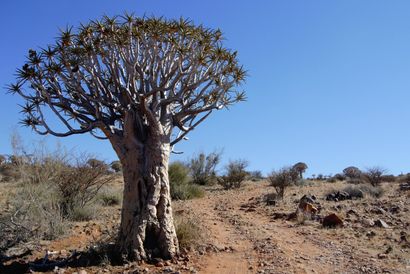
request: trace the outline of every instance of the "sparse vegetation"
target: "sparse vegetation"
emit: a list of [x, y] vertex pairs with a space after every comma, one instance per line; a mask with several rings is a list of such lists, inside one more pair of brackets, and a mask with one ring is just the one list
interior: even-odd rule
[[119, 205], [121, 202], [122, 198], [120, 193], [111, 191], [101, 191], [99, 195], [98, 194], [98, 199], [104, 207], [105, 206], [112, 206]]
[[213, 185], [216, 181], [216, 169], [221, 159], [221, 152], [214, 152], [207, 155], [203, 153], [200, 153], [192, 158], [189, 163], [190, 172], [192, 179], [193, 183], [200, 185]]
[[176, 231], [179, 243], [181, 248], [188, 249], [194, 249], [198, 247], [204, 243], [206, 239], [206, 232], [202, 226], [201, 227], [201, 222], [200, 218], [194, 215], [179, 214], [175, 214], [175, 223]]
[[362, 175], [364, 179], [365, 180], [373, 186], [376, 186], [380, 184], [383, 180], [383, 178], [384, 174], [385, 176], [386, 170], [380, 167], [370, 167], [372, 168], [367, 168], [363, 175]]
[[[26, 149], [21, 149], [22, 156], [16, 155], [11, 159], [26, 159], [22, 161], [11, 161], [5, 164], [20, 174], [18, 178], [13, 178], [17, 187], [15, 193], [7, 197], [11, 210], [5, 218], [7, 221], [3, 222], [8, 228], [1, 231], [14, 237], [18, 234], [17, 240], [13, 244], [33, 238], [48, 239], [54, 239], [65, 232], [67, 225], [67, 221], [84, 221], [92, 219], [98, 210], [94, 202], [100, 188], [112, 179], [105, 174], [105, 169], [96, 167], [92, 168], [87, 164], [88, 159], [85, 155], [82, 159], [59, 148], [55, 152], [50, 152], [40, 143], [28, 154]], [[31, 155], [27, 158], [23, 155]]]
[[223, 186], [226, 190], [230, 189], [239, 188], [241, 187], [242, 183], [246, 178], [248, 174], [247, 170], [246, 172], [246, 167], [248, 166], [248, 162], [245, 160], [240, 159], [242, 160], [238, 160], [230, 161], [226, 167], [225, 166], [226, 173], [225, 175], [218, 178], [218, 183]]
[[169, 165], [169, 169], [168, 169], [171, 191], [171, 195], [172, 199], [177, 200], [184, 200], [203, 197], [204, 196], [204, 192], [201, 187], [192, 183], [189, 177], [189, 169], [186, 165], [181, 162], [174, 162]]
[[285, 192], [286, 188], [288, 187], [296, 182], [299, 176], [298, 172], [297, 172], [292, 168], [287, 167], [283, 168], [278, 171], [273, 171], [268, 177], [268, 179], [270, 183], [270, 185], [274, 187], [276, 192], [279, 199], [283, 199]]

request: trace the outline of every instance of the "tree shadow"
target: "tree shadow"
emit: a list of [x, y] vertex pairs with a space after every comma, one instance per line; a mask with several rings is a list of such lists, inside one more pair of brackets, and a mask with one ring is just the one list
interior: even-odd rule
[[[41, 272], [53, 271], [56, 267], [60, 268], [69, 267], [75, 268], [82, 267], [99, 266], [104, 264], [108, 264], [112, 266], [116, 266], [123, 265], [125, 262], [116, 250], [115, 245], [113, 244], [109, 244], [96, 248], [92, 248], [86, 251], [78, 252], [74, 251], [69, 257], [65, 258], [58, 257], [51, 259], [47, 255], [43, 258], [39, 258], [32, 261], [28, 261], [23, 258], [7, 258], [0, 261], [0, 273], [16, 273], [14, 274], [27, 273], [30, 271]], [[4, 264], [11, 260], [14, 260], [9, 264]]]

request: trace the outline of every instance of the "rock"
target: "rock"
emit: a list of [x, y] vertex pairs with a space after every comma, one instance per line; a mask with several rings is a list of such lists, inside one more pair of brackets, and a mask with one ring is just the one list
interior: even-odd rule
[[272, 216], [274, 220], [279, 219], [287, 218], [288, 216], [289, 215], [285, 213], [275, 212]]
[[347, 215], [352, 215], [359, 216], [359, 215], [355, 210], [351, 209], [348, 211], [347, 210]]
[[399, 187], [400, 185], [400, 190], [402, 191], [406, 191], [410, 190], [410, 182], [408, 182], [406, 183], [400, 184]]
[[380, 259], [384, 259], [387, 258], [387, 254], [381, 253], [379, 254], [378, 255], [379, 260]]
[[379, 219], [375, 221], [374, 224], [375, 226], [383, 228], [389, 228], [389, 225], [388, 227], [387, 223], [380, 219]]
[[343, 222], [341, 218], [334, 213], [333, 213], [329, 215], [325, 217], [324, 216], [322, 223], [323, 227], [330, 227], [328, 228], [343, 226]]
[[376, 207], [372, 209], [371, 212], [377, 214], [382, 214], [382, 215], [386, 214], [386, 212], [383, 208], [377, 207]]
[[369, 219], [363, 219], [362, 222], [363, 225], [367, 227], [373, 227], [375, 224], [373, 220]]
[[306, 216], [310, 216], [311, 218], [319, 212], [320, 206], [316, 201], [315, 203], [316, 197], [312, 195], [304, 195], [299, 201], [298, 207], [296, 211], [296, 215], [298, 213], [302, 213]]
[[377, 234], [373, 231], [368, 231], [366, 234], [366, 236], [370, 238], [371, 237], [373, 237]]
[[336, 191], [338, 192], [331, 193], [326, 196], [326, 200], [329, 201], [333, 201], [338, 202], [336, 201], [350, 200], [352, 199], [351, 195], [349, 193], [342, 191]]

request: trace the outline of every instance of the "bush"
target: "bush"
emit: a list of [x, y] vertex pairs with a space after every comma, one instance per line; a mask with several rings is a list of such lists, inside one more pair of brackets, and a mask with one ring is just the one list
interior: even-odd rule
[[214, 152], [206, 156], [203, 152], [191, 159], [189, 164], [190, 174], [191, 174], [193, 183], [201, 185], [213, 185], [216, 181], [216, 168], [220, 161], [221, 156], [221, 152]]
[[363, 194], [366, 195], [377, 198], [379, 198], [384, 194], [384, 190], [379, 186], [372, 186], [368, 184], [358, 184], [360, 185], [348, 186], [343, 189], [343, 191], [347, 193], [353, 198], [363, 198]]
[[333, 178], [338, 181], [343, 181], [347, 178], [346, 177], [344, 174], [338, 173], [334, 175]]
[[81, 222], [85, 221], [89, 221], [95, 218], [97, 212], [96, 208], [89, 205], [85, 206], [79, 207], [74, 207], [69, 213], [69, 219], [73, 221]]
[[180, 248], [188, 249], [193, 248], [195, 249], [205, 242], [206, 235], [205, 231], [201, 225], [200, 219], [194, 216], [186, 216], [178, 214], [175, 214], [174, 222], [177, 236], [179, 243]]
[[276, 192], [279, 199], [283, 199], [285, 191], [285, 189], [296, 182], [299, 176], [298, 172], [296, 172], [293, 168], [285, 167], [278, 171], [273, 171], [268, 177], [268, 179], [270, 183], [270, 185], [274, 187]]
[[254, 170], [256, 171], [252, 171], [248, 173], [249, 179], [250, 180], [254, 182], [259, 181], [263, 179], [264, 179], [264, 178], [261, 171], [259, 170]]
[[365, 173], [363, 173], [363, 175], [364, 179], [372, 185], [375, 186], [379, 185], [382, 181], [383, 176], [386, 171], [385, 169], [378, 167], [374, 167], [370, 168], [367, 168]]
[[121, 195], [120, 193], [108, 192], [103, 192], [98, 195], [98, 199], [104, 207], [105, 206], [112, 206], [119, 205], [121, 202]]
[[395, 182], [397, 180], [396, 176], [389, 174], [391, 175], [382, 175], [381, 181], [382, 180], [384, 182]]
[[248, 174], [245, 170], [249, 163], [245, 160], [236, 160], [234, 161], [230, 161], [226, 167], [225, 166], [226, 171], [226, 175], [222, 176], [218, 179], [218, 183], [223, 186], [225, 190], [236, 188], [240, 188], [242, 183], [246, 178]]
[[60, 196], [60, 204], [63, 215], [67, 216], [77, 207], [83, 207], [88, 204], [91, 200], [95, 198], [102, 186], [103, 186], [112, 180], [112, 176], [105, 175], [107, 170], [103, 167], [91, 167], [83, 162], [79, 161], [76, 166], [66, 166], [58, 175], [56, 181], [58, 192]]
[[198, 185], [194, 185], [190, 180], [189, 175], [189, 170], [187, 166], [180, 162], [174, 162], [169, 165], [168, 171], [171, 191], [171, 198], [175, 200], [184, 200], [203, 197], [205, 193]]

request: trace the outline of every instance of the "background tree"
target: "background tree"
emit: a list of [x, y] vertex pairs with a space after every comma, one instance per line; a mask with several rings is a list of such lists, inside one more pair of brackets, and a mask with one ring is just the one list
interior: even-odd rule
[[[99, 139], [108, 139], [116, 152], [123, 167], [124, 185], [123, 203], [118, 241], [118, 249], [130, 259], [144, 260], [153, 257], [171, 258], [178, 253], [178, 243], [173, 222], [168, 175], [169, 155], [174, 145], [183, 139], [213, 112], [245, 99], [244, 94], [234, 88], [244, 81], [245, 72], [237, 60], [237, 53], [222, 47], [222, 31], [208, 29], [202, 26], [197, 26], [186, 20], [166, 20], [162, 18], [139, 18], [126, 14], [120, 17], [104, 17], [80, 26], [75, 32], [71, 27], [62, 32], [55, 44], [39, 51], [29, 50], [27, 61], [17, 72], [17, 82], [9, 87], [10, 91], [23, 97], [26, 101], [21, 110], [27, 115], [21, 122], [41, 135], [50, 134], [60, 137], [88, 133]], [[57, 130], [48, 118], [50, 113], [61, 122]]]
[[299, 174], [299, 178], [302, 179], [303, 179], [303, 174], [306, 170], [308, 168], [307, 164], [306, 164], [302, 162], [299, 162], [294, 165], [293, 166], [292, 168]]
[[362, 173], [359, 168], [353, 166], [349, 166], [343, 170], [343, 174], [347, 177], [351, 179], [356, 179], [360, 178]]
[[112, 162], [111, 162], [110, 166], [113, 171], [114, 169], [114, 172], [118, 173], [122, 171], [122, 170], [121, 162], [119, 161], [114, 161]]

